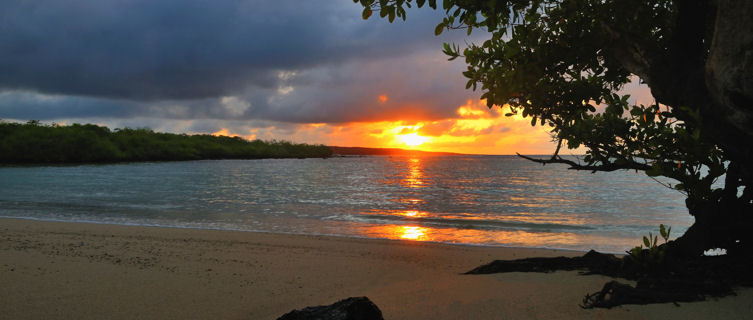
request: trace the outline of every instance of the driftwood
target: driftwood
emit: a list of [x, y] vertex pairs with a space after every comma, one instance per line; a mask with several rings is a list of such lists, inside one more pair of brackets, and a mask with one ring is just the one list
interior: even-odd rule
[[465, 274], [484, 274], [514, 272], [551, 272], [559, 270], [580, 270], [582, 274], [598, 274], [634, 280], [638, 283], [634, 286], [614, 281], [607, 282], [600, 291], [586, 295], [580, 307], [586, 308], [607, 308], [627, 304], [641, 304], [700, 301], [709, 296], [719, 297], [734, 294], [733, 285], [753, 286], [753, 259], [725, 256], [688, 258], [678, 259], [664, 258], [661, 263], [643, 264], [630, 255], [620, 258], [610, 254], [603, 254], [592, 250], [581, 257], [530, 258], [514, 260], [497, 260], [469, 271]]

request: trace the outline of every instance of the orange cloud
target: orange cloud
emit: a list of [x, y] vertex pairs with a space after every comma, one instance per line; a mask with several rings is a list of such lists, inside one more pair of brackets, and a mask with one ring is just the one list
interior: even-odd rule
[[470, 100], [457, 108], [456, 117], [439, 120], [418, 120], [412, 117], [402, 121], [356, 122], [335, 124], [325, 123], [313, 123], [284, 128], [272, 126], [264, 128], [246, 129], [235, 132], [227, 129], [219, 130], [216, 134], [244, 136], [249, 132], [253, 138], [268, 139], [280, 139], [300, 142], [338, 146], [350, 146], [396, 148], [476, 154], [547, 154], [553, 152], [555, 146], [546, 127], [530, 126], [530, 118], [526, 119], [519, 115], [505, 117], [503, 108], [495, 107], [491, 110], [485, 106], [485, 100]]
[[217, 136], [230, 136], [232, 137], [237, 136], [239, 135], [231, 134], [227, 128], [223, 128], [220, 130], [212, 133], [212, 135]]
[[250, 130], [248, 135], [243, 136], [243, 135], [236, 134], [232, 133], [227, 128], [223, 128], [213, 133], [210, 133], [215, 136], [220, 136], [237, 137], [241, 137], [247, 140], [255, 140], [257, 136], [253, 133], [258, 130], [254, 129]]

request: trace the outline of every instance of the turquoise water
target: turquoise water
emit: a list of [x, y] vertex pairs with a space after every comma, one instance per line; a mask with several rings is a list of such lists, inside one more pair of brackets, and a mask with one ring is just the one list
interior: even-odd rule
[[42, 167], [0, 167], [0, 216], [63, 221], [80, 221], [117, 224], [335, 235], [374, 238], [403, 239], [464, 244], [523, 247], [542, 247], [581, 250], [595, 249], [608, 252], [621, 252], [638, 244], [641, 236], [658, 230], [659, 223], [672, 226], [674, 235], [680, 235], [693, 222], [685, 208], [683, 195], [662, 186], [641, 173], [629, 172], [595, 173], [573, 171], [558, 165], [543, 166], [511, 156], [457, 156], [397, 157], [375, 156], [366, 157], [318, 159], [227, 160]]

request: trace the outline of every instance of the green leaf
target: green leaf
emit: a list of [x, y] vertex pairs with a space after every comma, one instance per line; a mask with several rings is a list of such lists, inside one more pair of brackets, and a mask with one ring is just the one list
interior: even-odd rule
[[666, 229], [664, 225], [662, 224], [660, 224], [660, 232], [661, 236], [665, 239], [668, 237]]
[[362, 16], [363, 20], [367, 20], [372, 14], [373, 12], [371, 8], [369, 7], [365, 7], [362, 13]]
[[387, 16], [388, 12], [388, 10], [384, 9], [383, 9], [379, 11], [380, 17], [381, 18], [383, 18]]
[[441, 23], [436, 26], [434, 31], [435, 35], [435, 36], [439, 36], [443, 31], [445, 26], [444, 23]]
[[648, 248], [650, 248], [650, 243], [649, 239], [645, 236], [643, 236], [643, 241], [644, 245]]

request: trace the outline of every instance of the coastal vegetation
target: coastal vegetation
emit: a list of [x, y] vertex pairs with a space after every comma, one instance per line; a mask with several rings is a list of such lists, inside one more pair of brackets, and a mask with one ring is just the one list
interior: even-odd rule
[[106, 127], [92, 124], [48, 125], [33, 120], [25, 123], [0, 122], [0, 163], [15, 164], [40, 163], [84, 163], [146, 161], [164, 161], [214, 159], [306, 158], [331, 156], [332, 152], [328, 147], [321, 145], [298, 144], [285, 141], [265, 141], [259, 140], [249, 141], [239, 137], [215, 136], [204, 134], [196, 135], [161, 133], [144, 128], [134, 129], [128, 128], [111, 130]]
[[[730, 265], [746, 265], [753, 252], [753, 136], [753, 62], [753, 37], [743, 36], [753, 32], [753, 2], [728, 0], [688, 1], [655, 0], [651, 1], [545, 0], [474, 1], [446, 0], [441, 4], [447, 16], [436, 26], [435, 35], [453, 29], [488, 31], [488, 40], [462, 48], [453, 44], [445, 44], [443, 52], [452, 60], [464, 57], [466, 65], [467, 88], [480, 89], [488, 107], [501, 106], [509, 110], [508, 116], [519, 114], [531, 118], [531, 125], [548, 126], [557, 145], [552, 155], [546, 158], [521, 157], [544, 164], [558, 163], [589, 172], [623, 170], [643, 171], [650, 177], [662, 176], [675, 181], [665, 185], [684, 194], [689, 214], [695, 218], [695, 223], [679, 238], [660, 245], [650, 241], [616, 264], [620, 272], [610, 273], [632, 278], [652, 276], [643, 283], [670, 293], [679, 290], [677, 284], [688, 285], [675, 275], [687, 273], [689, 263], [723, 274], [723, 278], [700, 275], [697, 280], [749, 281], [748, 271], [741, 274], [725, 268]], [[362, 18], [367, 19], [375, 13], [391, 22], [398, 18], [405, 20], [411, 6], [437, 8], [437, 0], [355, 0], [363, 6]], [[627, 84], [637, 82], [648, 86], [655, 101], [648, 105], [634, 103], [622, 90]], [[563, 146], [586, 149], [586, 155], [577, 161], [558, 155]], [[653, 271], [635, 268], [634, 258], [661, 257], [662, 266], [644, 261], [641, 265], [652, 265]], [[712, 260], [699, 260], [709, 249], [724, 249], [728, 257]]]

